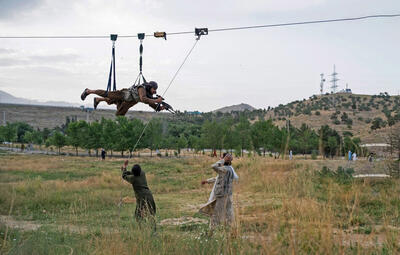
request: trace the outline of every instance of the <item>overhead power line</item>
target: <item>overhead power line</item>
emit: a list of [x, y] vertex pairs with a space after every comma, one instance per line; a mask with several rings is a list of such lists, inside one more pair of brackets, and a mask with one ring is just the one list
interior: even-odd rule
[[[379, 15], [372, 15], [356, 17], [334, 19], [320, 20], [307, 21], [297, 22], [283, 23], [262, 25], [246, 26], [237, 27], [223, 28], [209, 29], [208, 32], [220, 32], [227, 31], [242, 30], [264, 28], [275, 27], [292, 26], [313, 24], [324, 23], [340, 22], [362, 20], [366, 19], [381, 18], [389, 18], [400, 17], [400, 14], [381, 14]], [[109, 38], [109, 35], [80, 35], [58, 36], [49, 36], [43, 35], [41, 36], [0, 36], [0, 39], [98, 39]], [[169, 36], [174, 35], [193, 34], [195, 31], [180, 31], [182, 32], [177, 32], [165, 33]], [[119, 38], [137, 38], [139, 35], [118, 35]], [[150, 37], [155, 35], [153, 34], [145, 34]]]

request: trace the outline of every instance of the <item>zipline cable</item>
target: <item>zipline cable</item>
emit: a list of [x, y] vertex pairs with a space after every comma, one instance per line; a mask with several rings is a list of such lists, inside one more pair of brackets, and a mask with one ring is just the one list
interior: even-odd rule
[[[192, 47], [184, 59], [182, 63], [178, 69], [177, 70], [166, 89], [163, 93], [162, 96], [163, 98], [166, 93], [177, 76], [179, 72], [182, 68], [183, 66], [186, 62], [188, 58], [191, 54], [197, 44], [199, 40], [197, 38], [196, 40]], [[132, 151], [136, 151], [135, 150], [143, 135], [149, 124], [151, 120], [150, 118], [150, 121], [147, 122], [133, 149]]]
[[[379, 18], [389, 18], [400, 17], [400, 14], [379, 14], [377, 15], [372, 15], [356, 17], [344, 18], [333, 19], [321, 20], [308, 21], [296, 22], [285, 23], [271, 24], [262, 25], [246, 26], [226, 28], [209, 29], [209, 32], [218, 32], [240, 30], [253, 29], [262, 28], [277, 27], [290, 26], [305, 25], [309, 24], [326, 23], [336, 22], [353, 21], [366, 19]], [[70, 36], [0, 36], [0, 39], [98, 39], [107, 38], [110, 36], [94, 35], [72, 35]], [[181, 32], [177, 32], [165, 33], [169, 36], [174, 35], [193, 34], [193, 31], [183, 31]], [[137, 38], [139, 35], [119, 35], [118, 38]], [[146, 36], [154, 36], [154, 34], [146, 34]]]

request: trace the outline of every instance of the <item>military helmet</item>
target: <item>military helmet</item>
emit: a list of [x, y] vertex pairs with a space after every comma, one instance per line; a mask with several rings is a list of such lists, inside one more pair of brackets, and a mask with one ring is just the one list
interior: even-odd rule
[[150, 90], [150, 88], [152, 88], [156, 90], [158, 89], [158, 85], [155, 81], [152, 81], [144, 83], [144, 85], [146, 88], [146, 89]]

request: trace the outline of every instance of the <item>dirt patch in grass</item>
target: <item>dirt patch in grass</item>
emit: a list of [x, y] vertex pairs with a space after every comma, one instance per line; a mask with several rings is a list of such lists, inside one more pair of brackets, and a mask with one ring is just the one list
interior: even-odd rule
[[193, 217], [183, 216], [185, 217], [175, 218], [170, 218], [162, 220], [160, 223], [161, 226], [168, 225], [172, 225], [177, 226], [181, 225], [194, 224], [208, 224], [208, 222], [207, 220]]
[[42, 225], [34, 222], [26, 221], [19, 221], [14, 219], [13, 217], [9, 216], [0, 215], [0, 223], [11, 228], [15, 228], [20, 229], [26, 231], [34, 231], [40, 228], [41, 226]]

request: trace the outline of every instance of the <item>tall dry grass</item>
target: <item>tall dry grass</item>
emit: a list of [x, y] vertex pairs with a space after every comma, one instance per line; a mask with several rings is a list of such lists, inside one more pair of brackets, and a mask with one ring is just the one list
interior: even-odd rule
[[[234, 188], [236, 223], [229, 229], [220, 229], [211, 238], [207, 234], [208, 225], [204, 224], [190, 224], [174, 226], [159, 226], [156, 233], [146, 223], [140, 226], [132, 220], [134, 199], [118, 208], [120, 197], [133, 197], [132, 187], [122, 181], [118, 167], [123, 161], [115, 159], [103, 162], [94, 159], [67, 157], [19, 156], [11, 155], [0, 159], [7, 168], [2, 172], [0, 192], [1, 212], [5, 214], [11, 202], [11, 186], [15, 187], [14, 217], [40, 222], [54, 238], [48, 244], [41, 241], [39, 232], [34, 237], [26, 234], [24, 247], [29, 244], [33, 250], [42, 250], [53, 242], [67, 251], [66, 245], [76, 251], [94, 254], [255, 254], [332, 254], [355, 253], [362, 254], [399, 253], [400, 195], [399, 180], [373, 181], [351, 181], [343, 183], [332, 178], [316, 174], [325, 162], [301, 160], [288, 161], [257, 157], [235, 159], [233, 165], [241, 178]], [[201, 186], [200, 181], [215, 175], [210, 166], [215, 159], [200, 156], [193, 158], [178, 159], [172, 158], [136, 158], [134, 163], [140, 163], [147, 174], [149, 186], [153, 192], [158, 208], [158, 221], [168, 218], [178, 218], [182, 216], [203, 217], [195, 213], [199, 205], [207, 201], [211, 186]], [[30, 173], [26, 179], [17, 172]], [[54, 226], [62, 226], [63, 238], [59, 237], [61, 229]], [[10, 250], [23, 250], [21, 245]], [[75, 175], [65, 175], [72, 171]], [[334, 163], [340, 165], [340, 161]]]

